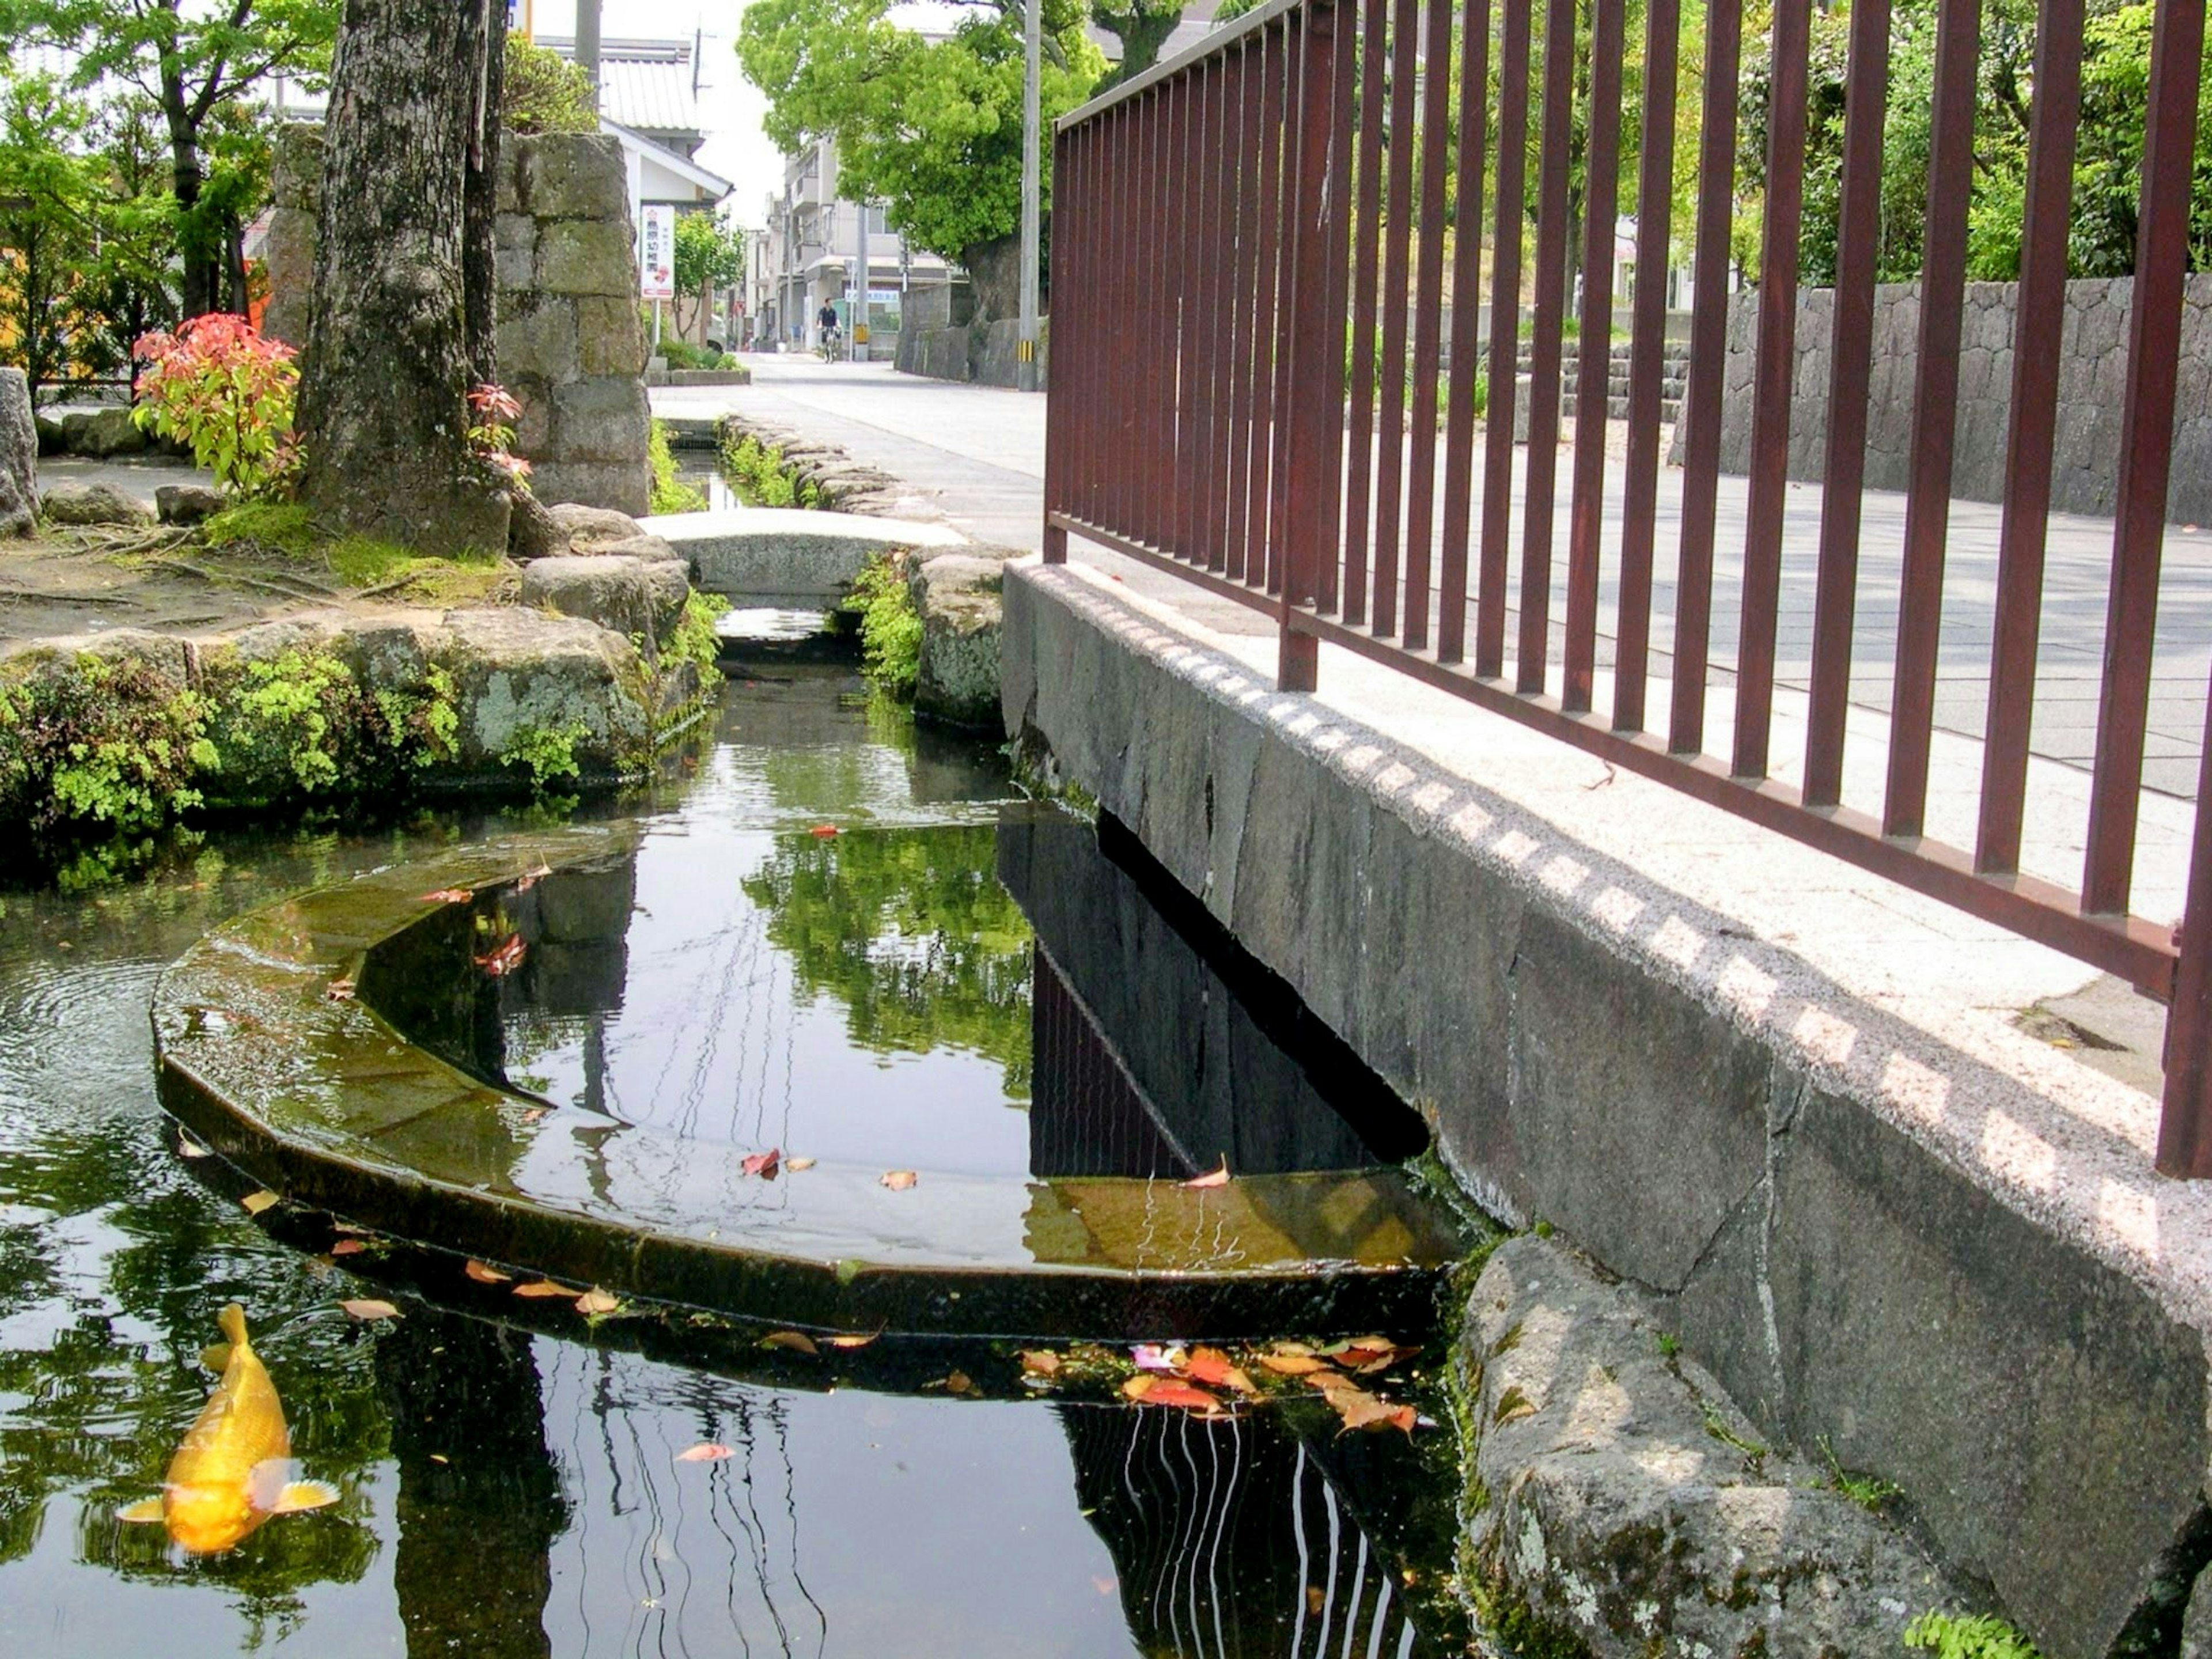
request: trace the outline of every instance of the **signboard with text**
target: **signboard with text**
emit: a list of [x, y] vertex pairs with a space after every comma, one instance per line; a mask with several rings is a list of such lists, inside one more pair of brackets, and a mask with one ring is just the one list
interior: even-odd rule
[[672, 270], [675, 213], [672, 204], [650, 204], [641, 207], [639, 240], [641, 296], [648, 300], [673, 299], [674, 293]]

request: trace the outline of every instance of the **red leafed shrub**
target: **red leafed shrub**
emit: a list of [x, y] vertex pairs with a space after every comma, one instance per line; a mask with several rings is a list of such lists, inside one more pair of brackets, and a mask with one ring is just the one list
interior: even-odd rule
[[467, 394], [471, 418], [467, 435], [470, 450], [514, 488], [526, 490], [530, 463], [508, 451], [521, 410], [519, 403], [505, 388], [495, 383], [479, 384]]
[[301, 459], [292, 428], [298, 374], [291, 347], [265, 337], [242, 316], [213, 312], [183, 322], [173, 334], [158, 331], [141, 337], [135, 354], [147, 363], [137, 378], [136, 420], [142, 427], [189, 447], [198, 464], [211, 470], [220, 488], [240, 498], [266, 499], [287, 493]]

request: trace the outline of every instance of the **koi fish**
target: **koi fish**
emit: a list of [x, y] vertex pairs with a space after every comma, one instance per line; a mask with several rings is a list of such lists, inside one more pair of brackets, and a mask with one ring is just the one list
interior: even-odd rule
[[264, 1367], [249, 1345], [243, 1310], [232, 1303], [218, 1316], [228, 1341], [204, 1351], [203, 1361], [222, 1373], [216, 1389], [176, 1450], [167, 1472], [161, 1496], [131, 1504], [116, 1512], [126, 1522], [166, 1524], [171, 1540], [194, 1554], [228, 1552], [274, 1515], [320, 1508], [338, 1499], [338, 1490], [325, 1483], [296, 1480], [298, 1466], [290, 1457], [289, 1436], [278, 1395]]

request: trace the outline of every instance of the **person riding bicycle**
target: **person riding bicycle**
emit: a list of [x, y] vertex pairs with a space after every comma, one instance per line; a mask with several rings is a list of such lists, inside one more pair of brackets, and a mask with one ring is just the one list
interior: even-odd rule
[[817, 318], [822, 343], [825, 350], [834, 349], [840, 331], [840, 319], [833, 303], [825, 301]]

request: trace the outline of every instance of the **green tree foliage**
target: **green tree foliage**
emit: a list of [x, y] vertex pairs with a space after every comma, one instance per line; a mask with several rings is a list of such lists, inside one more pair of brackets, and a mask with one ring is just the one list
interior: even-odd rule
[[58, 378], [68, 357], [74, 273], [91, 254], [97, 240], [97, 168], [86, 152], [91, 118], [82, 105], [48, 76], [34, 75], [0, 81], [0, 356], [26, 368], [34, 385]]
[[[1091, 0], [1091, 16], [1097, 27], [1119, 39], [1122, 48], [1120, 61], [1099, 82], [1096, 90], [1103, 90], [1143, 72], [1158, 60], [1161, 49], [1182, 21], [1183, 0]], [[1235, 15], [1249, 9], [1255, 0], [1224, 0], [1224, 7], [1236, 6]]]
[[772, 854], [743, 890], [771, 915], [768, 937], [793, 957], [795, 985], [807, 995], [832, 994], [846, 1006], [852, 1040], [878, 1053], [920, 1052], [947, 1045], [981, 1054], [1001, 1063], [1009, 1096], [1026, 1097], [1030, 1078], [1030, 928], [1010, 895], [994, 878], [995, 828], [981, 825], [910, 831], [856, 831], [824, 840], [803, 830], [779, 836]]
[[244, 224], [266, 194], [267, 148], [254, 112], [240, 100], [249, 89], [278, 75], [313, 81], [327, 68], [338, 21], [339, 0], [229, 0], [214, 8], [174, 0], [0, 0], [0, 39], [27, 46], [51, 46], [73, 54], [76, 87], [125, 86], [153, 100], [167, 137], [185, 315], [215, 309], [227, 297], [233, 309], [244, 309], [243, 274], [238, 251]]
[[[764, 128], [772, 143], [790, 152], [826, 137], [836, 143], [842, 197], [882, 203], [890, 225], [917, 246], [975, 267], [1018, 228], [1022, 155], [1024, 53], [1021, 0], [972, 4], [949, 38], [932, 40], [890, 19], [890, 0], [753, 0], [740, 23], [738, 51], [742, 70], [769, 100]], [[1103, 56], [1084, 38], [1081, 0], [1044, 0], [1042, 109], [1048, 124], [1085, 98], [1104, 69]]]
[[501, 119], [507, 131], [523, 134], [596, 132], [599, 130], [596, 102], [590, 83], [581, 69], [550, 50], [513, 33], [506, 36], [503, 51]]
[[744, 243], [742, 231], [724, 222], [717, 215], [708, 211], [683, 214], [677, 219], [674, 239], [673, 283], [679, 293], [694, 294], [713, 288], [726, 287], [740, 280], [744, 274]]

